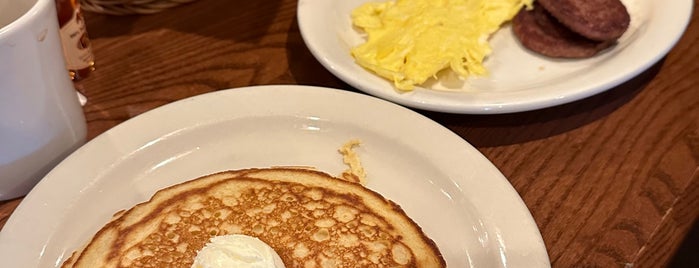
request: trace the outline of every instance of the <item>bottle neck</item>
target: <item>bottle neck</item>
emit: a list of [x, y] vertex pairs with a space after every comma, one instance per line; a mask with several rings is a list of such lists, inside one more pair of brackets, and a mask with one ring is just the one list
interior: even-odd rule
[[75, 9], [77, 5], [77, 0], [55, 0], [56, 2], [56, 6], [59, 24], [59, 27], [62, 27], [71, 20], [74, 16]]

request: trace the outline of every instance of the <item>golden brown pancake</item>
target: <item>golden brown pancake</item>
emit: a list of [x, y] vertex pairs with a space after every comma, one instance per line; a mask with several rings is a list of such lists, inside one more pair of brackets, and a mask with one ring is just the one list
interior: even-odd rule
[[[146, 204], [153, 204], [165, 201], [171, 197], [196, 188], [201, 188], [221, 180], [225, 178], [209, 176], [209, 177], [202, 178], [171, 186], [160, 190], [153, 195], [149, 201], [136, 205], [128, 211], [120, 211], [116, 213], [109, 223], [104, 226], [93, 238], [90, 244], [104, 244], [113, 243], [117, 234], [116, 230], [121, 229], [125, 229], [130, 226], [146, 217], [150, 207]], [[75, 251], [65, 263], [61, 267], [78, 267], [73, 265], [88, 245]], [[235, 175], [237, 171], [229, 171], [231, 176]], [[96, 246], [92, 246], [89, 250], [95, 250]]]
[[434, 242], [425, 235], [417, 224], [396, 204], [359, 184], [342, 180], [318, 171], [298, 168], [267, 168], [217, 173], [170, 187], [157, 192], [151, 199], [118, 215], [98, 232], [83, 250], [78, 250], [62, 267], [190, 267], [198, 250], [213, 236], [229, 234], [243, 234], [256, 237], [270, 245], [280, 256], [287, 267], [445, 267], [445, 262]]

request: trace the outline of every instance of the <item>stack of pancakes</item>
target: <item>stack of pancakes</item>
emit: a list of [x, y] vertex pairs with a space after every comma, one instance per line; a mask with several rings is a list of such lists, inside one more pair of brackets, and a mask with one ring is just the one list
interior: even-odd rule
[[229, 234], [242, 234], [256, 237], [270, 245], [280, 256], [287, 267], [445, 267], [445, 262], [434, 242], [425, 235], [420, 228], [398, 205], [357, 183], [349, 182], [312, 169], [296, 168], [269, 168], [232, 171], [213, 174], [160, 190], [150, 200], [118, 214], [96, 234], [84, 248], [76, 251], [62, 267], [190, 267], [197, 253], [211, 237]]
[[593, 56], [609, 47], [614, 45], [627, 29], [630, 23], [630, 16], [626, 8], [620, 0], [537, 0], [531, 10], [522, 9], [513, 21], [513, 28], [515, 36], [520, 40], [521, 44], [529, 49], [546, 56], [565, 58], [585, 58]]

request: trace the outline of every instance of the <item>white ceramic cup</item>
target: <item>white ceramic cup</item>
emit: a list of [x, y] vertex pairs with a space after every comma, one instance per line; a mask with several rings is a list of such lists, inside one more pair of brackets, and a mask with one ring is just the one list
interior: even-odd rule
[[57, 16], [54, 0], [0, 0], [0, 201], [26, 195], [41, 178], [65, 157], [85, 142], [86, 132], [86, 123], [82, 108], [76, 96], [76, 92], [67, 72], [61, 46]]

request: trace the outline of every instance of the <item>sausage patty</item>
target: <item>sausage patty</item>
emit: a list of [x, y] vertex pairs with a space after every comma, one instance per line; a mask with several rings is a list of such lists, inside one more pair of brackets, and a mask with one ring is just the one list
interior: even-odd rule
[[623, 3], [619, 0], [537, 0], [538, 3], [559, 21], [573, 31], [589, 39], [601, 41], [616, 40], [625, 32], [629, 25], [630, 21], [630, 16]]
[[550, 57], [567, 58], [585, 58], [590, 57], [609, 47], [615, 43], [615, 41], [597, 41], [586, 38], [572, 31], [552, 17], [545, 9], [535, 3], [533, 9], [529, 11], [523, 8], [516, 16], [513, 21], [513, 31], [515, 35], [520, 41], [522, 45], [531, 50]]

